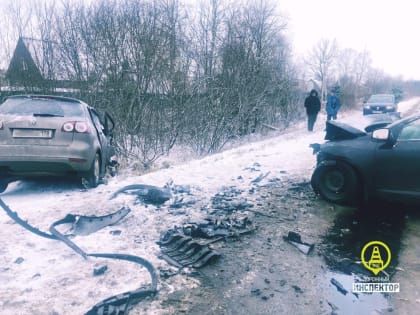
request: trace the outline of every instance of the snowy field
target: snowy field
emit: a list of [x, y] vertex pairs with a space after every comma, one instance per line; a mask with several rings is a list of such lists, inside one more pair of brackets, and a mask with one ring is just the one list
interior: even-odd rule
[[[198, 220], [206, 216], [204, 209], [212, 196], [226, 187], [234, 186], [245, 191], [256, 185], [263, 185], [272, 179], [291, 179], [297, 182], [309, 181], [315, 164], [315, 158], [309, 145], [316, 142], [323, 143], [325, 123], [325, 116], [320, 114], [313, 133], [306, 131], [306, 122], [302, 122], [271, 138], [245, 145], [200, 159], [194, 160], [135, 177], [125, 170], [93, 190], [83, 191], [76, 183], [44, 181], [20, 181], [11, 183], [6, 191], [0, 196], [9, 207], [32, 225], [43, 231], [47, 231], [52, 222], [65, 217], [68, 213], [100, 216], [113, 212], [124, 206], [131, 207], [131, 213], [115, 226], [108, 227], [88, 236], [76, 236], [72, 240], [87, 252], [123, 253], [137, 255], [148, 260], [158, 269], [169, 269], [168, 263], [158, 258], [159, 248], [156, 243], [164, 231], [187, 222]], [[89, 258], [85, 260], [61, 242], [42, 238], [25, 230], [2, 212], [0, 216], [0, 238], [2, 242], [0, 249], [0, 314], [82, 314], [104, 298], [151, 283], [146, 270], [129, 263]], [[162, 186], [169, 182], [189, 188], [196, 203], [182, 211], [171, 211], [168, 206], [171, 200], [159, 208], [151, 205], [135, 204], [135, 196], [122, 194], [112, 200], [108, 200], [112, 193], [124, 186], [132, 184], [144, 184]], [[159, 283], [160, 294], [175, 291], [179, 288], [199, 286], [198, 281], [191, 277], [179, 275]], [[163, 312], [158, 298], [135, 308], [131, 314], [144, 312], [158, 314]], [[414, 105], [419, 105], [419, 98], [400, 103], [401, 114], [412, 113]], [[364, 119], [360, 111], [343, 114], [343, 121]], [[91, 271], [106, 264], [108, 269], [104, 276], [94, 277]], [[261, 182], [252, 183], [260, 175], [266, 176]], [[122, 234], [110, 233], [118, 229]]]

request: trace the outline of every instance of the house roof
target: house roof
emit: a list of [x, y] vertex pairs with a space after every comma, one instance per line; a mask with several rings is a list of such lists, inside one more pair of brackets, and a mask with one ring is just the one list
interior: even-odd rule
[[40, 81], [45, 80], [51, 80], [60, 81], [69, 79], [68, 73], [63, 62], [63, 58], [60, 58], [60, 51], [57, 43], [51, 41], [41, 40], [25, 37], [19, 37], [13, 56], [5, 76], [10, 80], [14, 82], [34, 80]]

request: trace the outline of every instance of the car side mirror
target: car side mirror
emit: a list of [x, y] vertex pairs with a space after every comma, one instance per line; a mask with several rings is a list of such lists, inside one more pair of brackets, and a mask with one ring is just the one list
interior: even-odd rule
[[372, 139], [379, 140], [388, 140], [391, 138], [391, 134], [389, 129], [385, 128], [381, 128], [383, 129], [377, 129], [373, 131], [372, 135]]

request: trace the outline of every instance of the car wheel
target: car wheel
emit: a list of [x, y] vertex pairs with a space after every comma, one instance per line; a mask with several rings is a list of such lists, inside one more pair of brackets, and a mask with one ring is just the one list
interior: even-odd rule
[[99, 153], [96, 153], [95, 157], [92, 163], [92, 165], [90, 169], [87, 173], [85, 178], [87, 181], [89, 186], [93, 188], [98, 186], [101, 175], [101, 170], [100, 172], [101, 166], [100, 157]]
[[0, 179], [0, 193], [4, 192], [7, 188], [9, 183], [8, 181], [4, 179]]
[[312, 178], [311, 183], [315, 192], [319, 193], [324, 199], [334, 203], [346, 205], [354, 205], [359, 203], [361, 199], [359, 180], [356, 173], [351, 166], [345, 163], [337, 161], [336, 164], [330, 165], [321, 165], [317, 167]]

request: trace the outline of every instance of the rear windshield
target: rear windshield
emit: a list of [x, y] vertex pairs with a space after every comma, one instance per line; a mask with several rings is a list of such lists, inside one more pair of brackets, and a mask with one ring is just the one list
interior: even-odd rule
[[369, 103], [394, 103], [394, 96], [392, 95], [372, 95], [369, 100]]
[[15, 115], [22, 115], [45, 116], [68, 117], [84, 117], [84, 113], [83, 108], [81, 104], [76, 102], [68, 102], [59, 100], [51, 99], [44, 99], [22, 98], [8, 98], [4, 103], [0, 105], [0, 114]]

